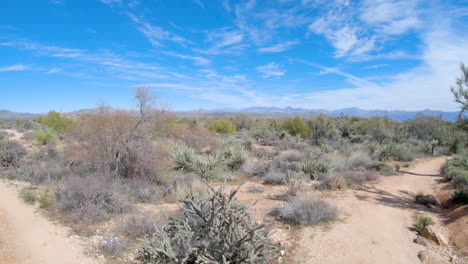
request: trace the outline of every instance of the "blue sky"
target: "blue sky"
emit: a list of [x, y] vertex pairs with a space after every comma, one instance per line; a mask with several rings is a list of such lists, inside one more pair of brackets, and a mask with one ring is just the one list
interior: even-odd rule
[[131, 98], [134, 87], [146, 86], [159, 95], [159, 101], [175, 110], [207, 109], [256, 106], [299, 107], [314, 109], [337, 109], [347, 107], [357, 107], [365, 109], [412, 110], [428, 109], [453, 111], [457, 109], [449, 89], [459, 74], [458, 64], [463, 61], [468, 62], [468, 1], [370, 0], [355, 1], [345, 0], [218, 0], [27, 0], [0, 2], [0, 109], [35, 112], [45, 112], [51, 109], [66, 111], [95, 107], [98, 101], [120, 108], [130, 108], [134, 105]]

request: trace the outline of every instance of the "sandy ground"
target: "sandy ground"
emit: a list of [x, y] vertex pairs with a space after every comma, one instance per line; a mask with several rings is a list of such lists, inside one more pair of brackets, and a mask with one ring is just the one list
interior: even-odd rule
[[34, 212], [34, 207], [27, 205], [20, 201], [14, 189], [4, 182], [0, 182], [0, 263], [5, 264], [94, 264], [98, 262], [85, 255], [81, 241], [74, 238], [68, 237], [67, 230], [50, 222], [41, 216]]
[[344, 191], [330, 201], [337, 204], [344, 216], [343, 220], [329, 227], [315, 228], [304, 228], [298, 234], [295, 250], [289, 254], [293, 256], [291, 263], [326, 263], [330, 264], [357, 263], [361, 264], [388, 263], [420, 263], [417, 253], [425, 248], [413, 242], [416, 234], [412, 229], [413, 222], [412, 217], [414, 212], [426, 210], [424, 207], [414, 204], [414, 196], [420, 192], [427, 194], [433, 193], [436, 187], [440, 166], [446, 161], [445, 157], [422, 160], [406, 173], [397, 176], [385, 177], [376, 185], [365, 185], [358, 189], [352, 189]]

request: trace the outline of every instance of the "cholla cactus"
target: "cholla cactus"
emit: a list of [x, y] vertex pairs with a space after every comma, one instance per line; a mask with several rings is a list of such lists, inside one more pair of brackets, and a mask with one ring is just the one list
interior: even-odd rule
[[212, 193], [210, 197], [206, 198], [191, 193], [183, 203], [182, 216], [170, 218], [168, 225], [158, 231], [152, 236], [144, 239], [139, 258], [145, 264], [175, 264], [204, 263], [208, 264], [222, 263], [227, 264], [256, 263], [270, 263], [276, 256], [279, 251], [277, 247], [270, 242], [262, 225], [256, 224], [248, 213], [246, 207], [241, 204], [234, 198], [238, 189], [226, 194], [223, 187], [217, 190], [210, 187]]

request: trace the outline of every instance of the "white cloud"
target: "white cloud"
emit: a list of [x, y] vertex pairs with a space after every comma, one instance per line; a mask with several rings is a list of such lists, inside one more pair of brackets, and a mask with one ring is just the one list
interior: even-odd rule
[[171, 32], [165, 30], [161, 27], [153, 25], [147, 21], [146, 21], [144, 17], [140, 17], [132, 13], [127, 13], [128, 17], [137, 25], [137, 29], [144, 35], [153, 46], [158, 47], [163, 46], [161, 41], [172, 41], [182, 45], [189, 42], [185, 38], [171, 33]]
[[47, 74], [53, 74], [57, 73], [61, 71], [61, 69], [57, 68], [53, 68], [49, 70], [48, 69]]
[[264, 65], [255, 67], [257, 68], [255, 69], [261, 73], [263, 78], [268, 78], [274, 76], [283, 76], [285, 73], [285, 71], [281, 66], [274, 62], [271, 62], [271, 63]]
[[212, 64], [210, 63], [212, 62], [208, 59], [198, 56], [193, 56], [180, 54], [173, 52], [164, 52], [162, 53], [170, 56], [177, 57], [179, 57], [177, 58], [192, 60], [198, 65], [204, 66]]
[[21, 64], [16, 64], [8, 66], [0, 67], [0, 72], [20, 71], [23, 71], [31, 69], [30, 66], [25, 65]]
[[261, 53], [269, 53], [282, 52], [287, 50], [293, 46], [299, 44], [299, 41], [288, 41], [286, 42], [277, 44], [272, 46], [259, 48], [259, 49], [256, 50]]

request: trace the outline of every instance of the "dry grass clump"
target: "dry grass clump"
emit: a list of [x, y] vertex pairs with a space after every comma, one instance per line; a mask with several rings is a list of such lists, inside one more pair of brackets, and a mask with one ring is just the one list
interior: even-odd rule
[[125, 219], [121, 224], [119, 228], [120, 232], [124, 235], [129, 238], [135, 239], [142, 238], [146, 236], [151, 236], [155, 233], [157, 228], [156, 225], [157, 221], [156, 218], [145, 214], [141, 214], [137, 215], [132, 215]]
[[290, 151], [285, 151], [280, 153], [279, 158], [280, 160], [290, 162], [299, 162], [304, 160], [305, 156], [303, 153], [296, 150], [288, 150]]
[[63, 185], [57, 189], [56, 193], [59, 210], [68, 214], [75, 220], [81, 222], [93, 222], [107, 219], [114, 215], [134, 210], [133, 206], [128, 203], [122, 196], [113, 180], [111, 176], [98, 174], [86, 177], [73, 176], [64, 181]]
[[284, 207], [276, 209], [273, 213], [277, 218], [278, 220], [286, 222], [291, 224], [300, 226], [313, 225], [325, 222], [336, 220], [338, 217], [338, 209], [334, 206], [325, 201], [313, 198], [305, 197], [295, 197], [286, 202]]

